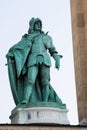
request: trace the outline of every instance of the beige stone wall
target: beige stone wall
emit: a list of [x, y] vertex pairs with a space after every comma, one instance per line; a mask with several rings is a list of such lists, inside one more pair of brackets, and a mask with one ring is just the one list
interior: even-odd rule
[[85, 118], [87, 118], [87, 0], [70, 0], [71, 4], [71, 17], [72, 23], [73, 45], [74, 56], [75, 70], [76, 85], [77, 95], [77, 101], [78, 109], [79, 121], [80, 121]]
[[0, 130], [87, 130], [87, 127], [83, 127], [77, 126], [78, 127], [74, 126], [36, 126], [22, 125], [16, 125], [18, 126], [14, 125], [0, 125]]

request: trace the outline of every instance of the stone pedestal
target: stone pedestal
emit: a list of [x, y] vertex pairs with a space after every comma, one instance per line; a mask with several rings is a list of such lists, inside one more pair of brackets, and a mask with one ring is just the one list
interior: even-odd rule
[[40, 124], [44, 123], [47, 124], [45, 123], [62, 124], [69, 124], [68, 117], [67, 119], [67, 114], [68, 110], [67, 109], [63, 109], [50, 107], [34, 107], [32, 108], [18, 108], [14, 111], [12, 111], [12, 113], [10, 117], [11, 121], [11, 124], [33, 124], [40, 123], [38, 124], [42, 123]]

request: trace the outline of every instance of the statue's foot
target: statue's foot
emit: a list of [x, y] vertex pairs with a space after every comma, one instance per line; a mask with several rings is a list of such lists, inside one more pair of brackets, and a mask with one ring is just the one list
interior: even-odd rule
[[48, 102], [48, 99], [44, 99], [43, 102]]
[[20, 103], [23, 104], [27, 104], [27, 100], [24, 100]]

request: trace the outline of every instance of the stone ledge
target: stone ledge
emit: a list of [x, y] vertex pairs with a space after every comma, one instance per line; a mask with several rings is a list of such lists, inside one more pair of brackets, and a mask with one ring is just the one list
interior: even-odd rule
[[34, 125], [30, 124], [21, 124], [15, 125], [17, 124], [13, 125], [15, 124], [0, 124], [0, 130], [87, 130], [87, 127], [85, 126], [86, 127], [82, 126], [78, 126], [80, 125], [74, 126], [76, 125], [72, 126], [74, 125], [62, 125], [54, 124], [56, 125], [52, 124], [32, 124]]
[[45, 123], [61, 124], [69, 124], [68, 117], [67, 119], [67, 114], [68, 110], [66, 109], [55, 108], [49, 107], [35, 107], [31, 108], [19, 108], [14, 111], [12, 111], [12, 113], [10, 117], [12, 125], [13, 124], [32, 124], [39, 123], [43, 123], [47, 124]]

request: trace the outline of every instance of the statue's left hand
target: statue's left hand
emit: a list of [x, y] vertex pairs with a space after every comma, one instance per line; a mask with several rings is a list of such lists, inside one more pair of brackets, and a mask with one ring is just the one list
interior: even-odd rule
[[60, 65], [60, 60], [63, 56], [62, 55], [58, 55], [55, 53], [54, 52], [53, 57], [55, 61], [55, 69], [56, 67], [59, 71]]
[[56, 61], [55, 64], [55, 69], [56, 67], [59, 71], [60, 65], [59, 61]]

